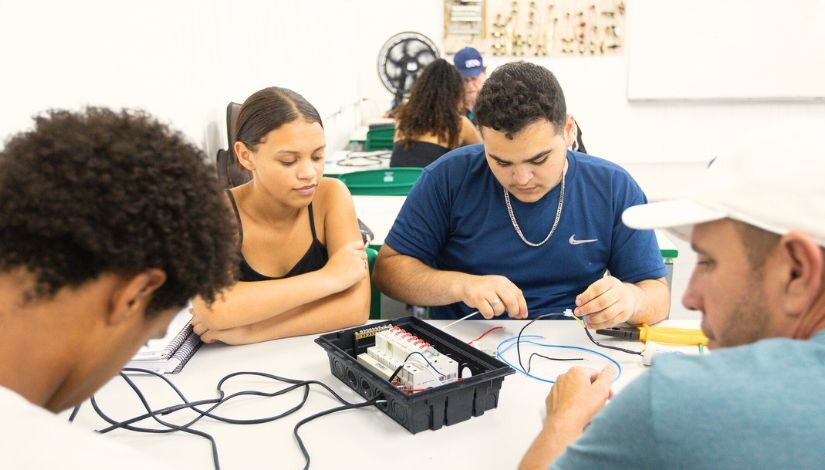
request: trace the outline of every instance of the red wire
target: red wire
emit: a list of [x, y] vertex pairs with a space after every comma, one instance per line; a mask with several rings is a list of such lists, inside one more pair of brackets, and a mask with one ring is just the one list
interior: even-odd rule
[[485, 332], [480, 336], [477, 338], [473, 340], [468, 342], [468, 344], [471, 344], [475, 342], [480, 340], [493, 331], [503, 328], [502, 326], [498, 326], [490, 329]]

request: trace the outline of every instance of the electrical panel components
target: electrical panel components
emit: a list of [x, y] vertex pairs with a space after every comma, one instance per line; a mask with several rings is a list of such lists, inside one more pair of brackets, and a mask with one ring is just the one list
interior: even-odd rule
[[393, 384], [402, 390], [414, 392], [456, 381], [458, 377], [458, 362], [440, 353], [429, 343], [404, 329], [394, 325], [392, 328], [377, 332], [375, 336], [375, 345], [368, 348], [366, 352], [357, 356], [357, 361], [380, 376], [388, 380], [393, 379]]
[[[329, 358], [330, 372], [366, 400], [382, 400], [375, 405], [397, 423], [413, 434], [428, 429], [435, 430], [480, 416], [497, 407], [501, 387], [505, 377], [516, 371], [497, 359], [487, 355], [445, 332], [417, 318], [406, 317], [324, 334], [315, 340], [326, 352]], [[377, 344], [379, 334], [386, 335], [394, 330], [391, 345], [410, 348], [418, 339], [417, 349], [439, 372], [432, 370], [442, 384], [419, 391], [407, 388], [416, 384], [395, 385], [387, 379], [399, 366], [389, 370], [393, 365], [408, 359], [419, 369], [430, 368], [419, 354], [399, 356], [399, 362], [381, 362], [366, 352]], [[456, 371], [448, 360], [457, 362], [462, 377], [455, 379]], [[404, 336], [398, 330], [411, 334], [403, 340], [395, 340], [395, 336]], [[426, 372], [421, 372], [422, 380], [434, 379]], [[451, 383], [442, 382], [440, 372], [447, 378], [452, 377]], [[385, 347], [376, 351], [387, 352]]]

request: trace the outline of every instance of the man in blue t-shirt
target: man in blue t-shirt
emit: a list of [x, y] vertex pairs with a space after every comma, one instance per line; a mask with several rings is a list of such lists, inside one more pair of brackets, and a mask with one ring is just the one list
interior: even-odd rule
[[653, 231], [633, 231], [622, 225], [621, 214], [625, 208], [647, 202], [644, 194], [627, 172], [611, 162], [566, 150], [565, 131], [572, 131], [572, 118], [567, 118], [563, 91], [551, 71], [531, 63], [511, 63], [498, 68], [487, 80], [478, 97], [476, 109], [484, 144], [455, 149], [426, 168], [407, 198], [379, 254], [373, 280], [384, 293], [409, 304], [432, 306], [432, 318], [459, 318], [477, 309], [487, 319], [507, 312], [513, 318], [525, 318], [572, 309], [596, 329], [623, 322], [652, 323], [667, 317], [669, 301], [666, 273]]
[[673, 227], [677, 233], [689, 238], [699, 258], [683, 301], [686, 307], [703, 312], [702, 326], [715, 352], [709, 356], [667, 355], [655, 358], [653, 367], [628, 386], [599, 414], [608, 398], [614, 372], [575, 368], [559, 377], [547, 400], [547, 419], [543, 429], [523, 459], [521, 469], [570, 468], [823, 468], [825, 423], [825, 188], [823, 184], [825, 145], [820, 137], [825, 119], [800, 122], [773, 123], [751, 136], [740, 150], [719, 156], [702, 180], [703, 191], [686, 199], [631, 208], [623, 216], [629, 226], [646, 229]]

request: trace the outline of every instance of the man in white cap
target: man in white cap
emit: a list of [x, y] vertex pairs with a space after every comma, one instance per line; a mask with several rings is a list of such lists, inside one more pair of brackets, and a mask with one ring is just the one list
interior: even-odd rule
[[561, 376], [546, 400], [548, 415], [544, 427], [521, 462], [521, 468], [544, 468], [553, 461], [552, 468], [821, 468], [825, 459], [822, 440], [825, 433], [825, 247], [825, 144], [820, 135], [825, 128], [824, 120], [778, 123], [757, 134], [735, 152], [720, 155], [697, 186], [702, 191], [685, 199], [628, 208], [622, 218], [627, 225], [638, 229], [667, 228], [689, 239], [699, 258], [683, 300], [686, 307], [703, 312], [702, 327], [715, 351], [711, 356], [665, 356], [655, 360], [653, 368], [628, 386], [600, 413], [609, 396], [614, 372], [576, 368]]

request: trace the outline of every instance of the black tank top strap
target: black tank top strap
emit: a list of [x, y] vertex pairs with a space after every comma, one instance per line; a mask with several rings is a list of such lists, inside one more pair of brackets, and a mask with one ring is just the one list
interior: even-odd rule
[[308, 209], [310, 225], [312, 235], [314, 240], [318, 240], [315, 227], [314, 214], [312, 203], [310, 202]]
[[[230, 201], [237, 220], [239, 235], [239, 242], [243, 242], [243, 232], [241, 220], [238, 207], [235, 200], [231, 190], [227, 189], [225, 192]], [[313, 236], [314, 234], [314, 227], [313, 229]], [[311, 211], [310, 216], [311, 218]]]
[[[241, 252], [239, 271], [239, 281], [248, 282], [261, 281], [286, 278], [322, 269], [325, 265], [329, 258], [325, 246], [318, 240], [315, 228], [312, 204], [308, 206], [309, 212], [309, 219], [313, 240], [304, 256], [300, 259], [286, 275], [279, 277], [271, 277], [261, 274], [253, 269], [248, 263]], [[240, 246], [242, 246], [243, 234], [240, 215], [238, 207], [234, 197], [230, 190], [225, 190], [226, 194], [230, 201], [238, 223], [239, 236]]]

